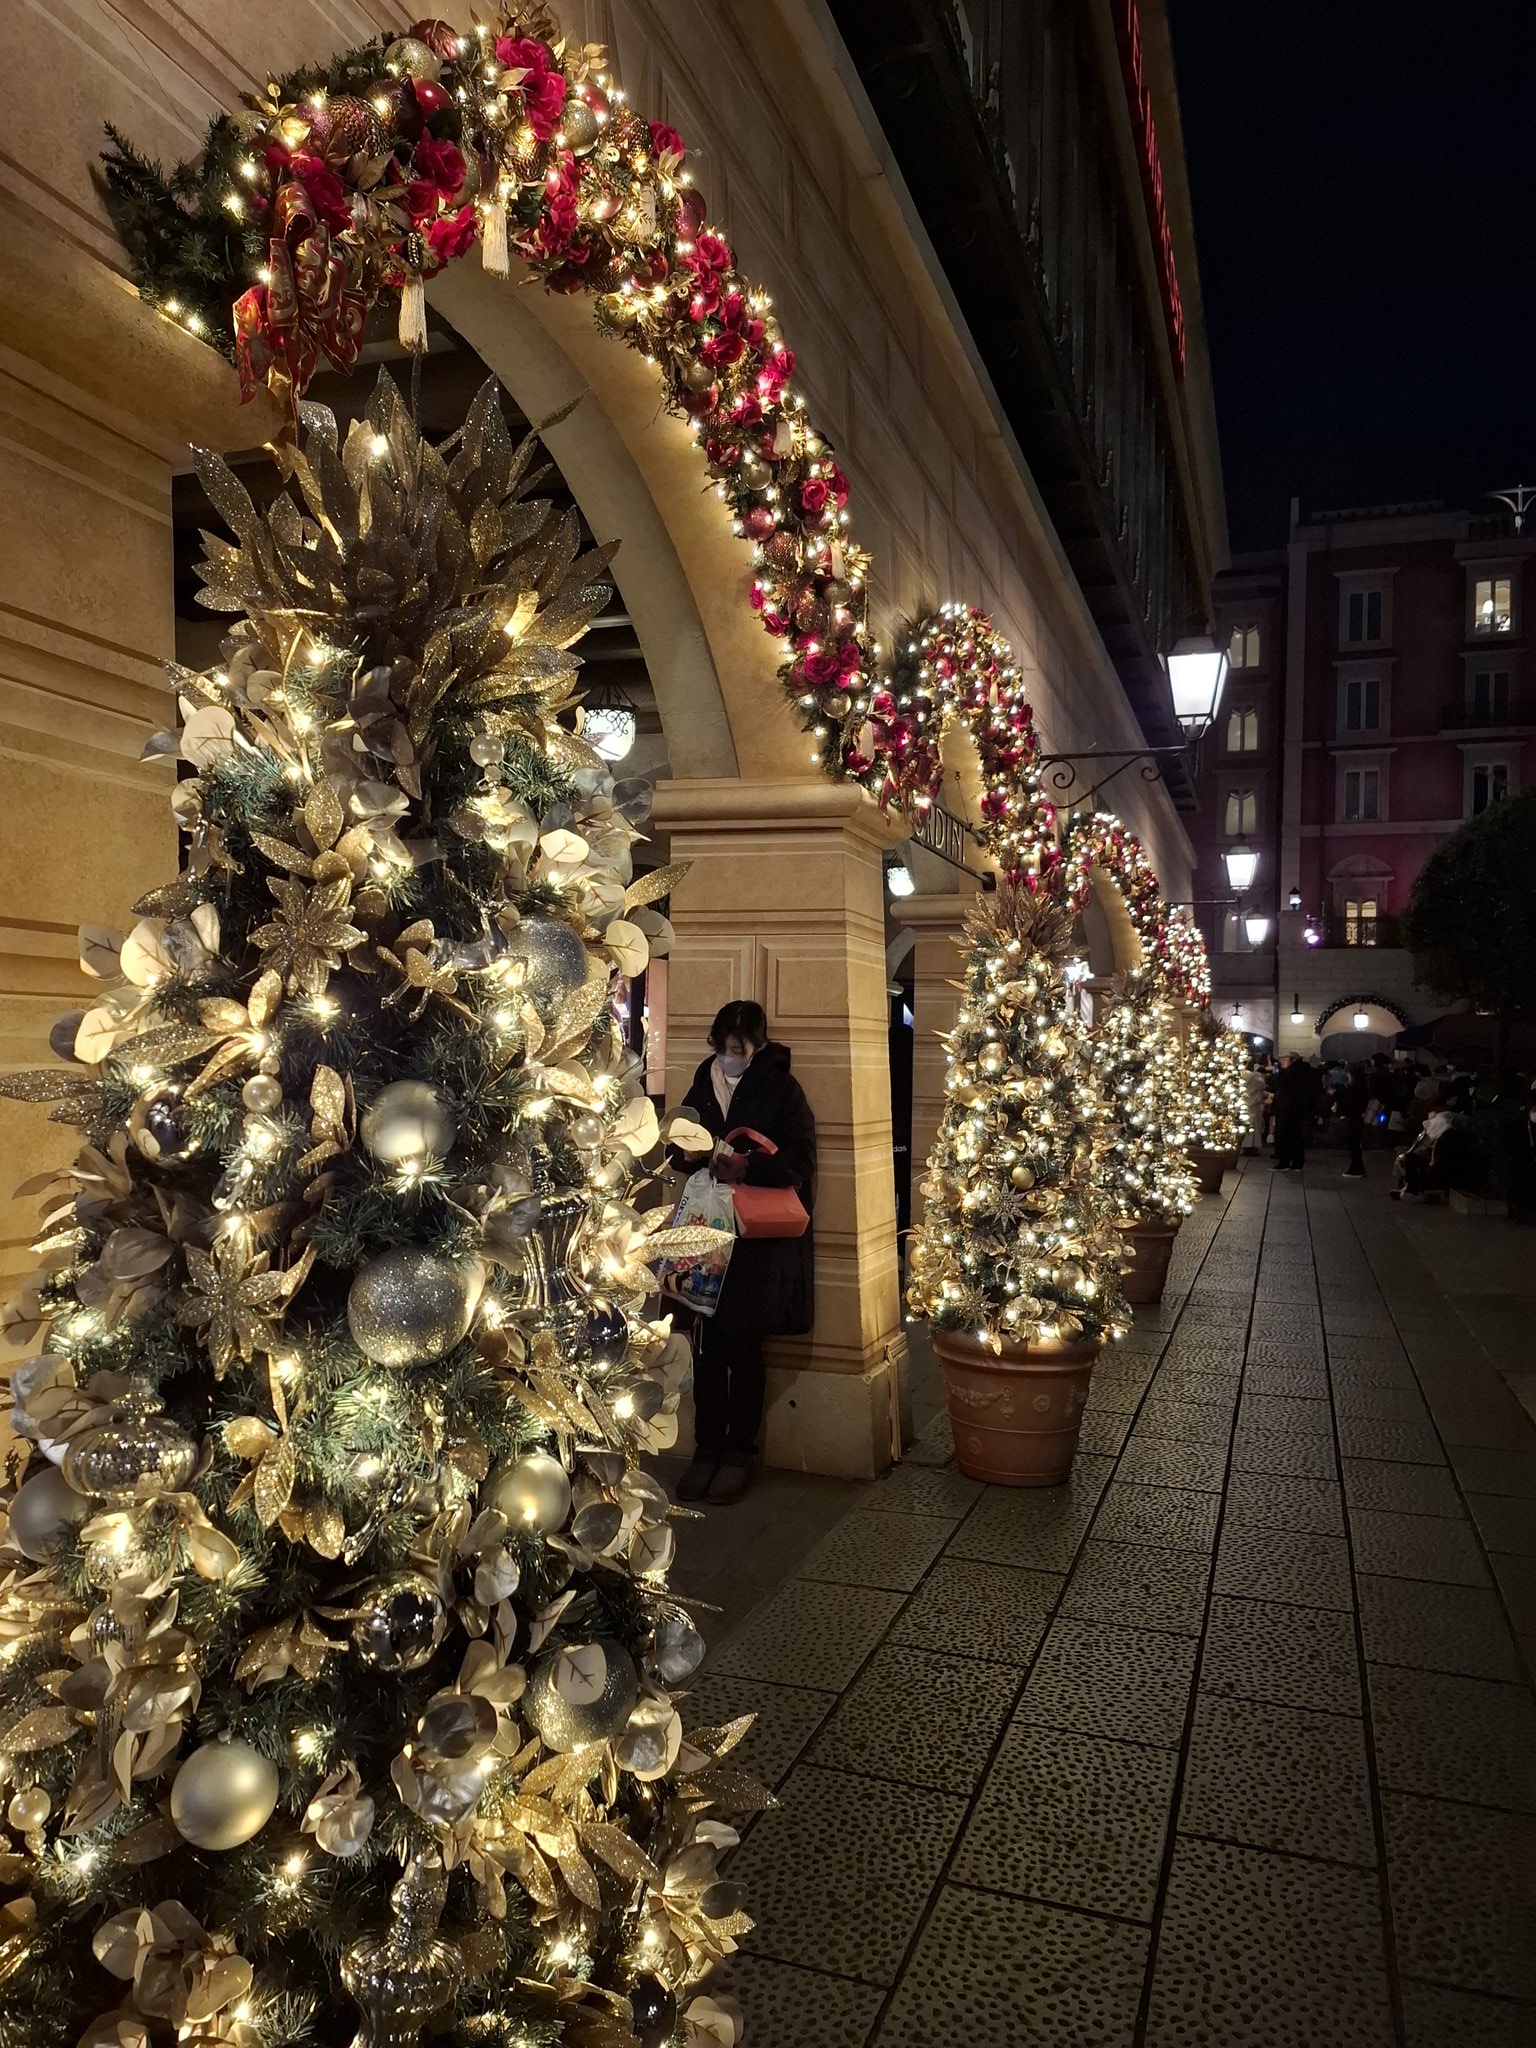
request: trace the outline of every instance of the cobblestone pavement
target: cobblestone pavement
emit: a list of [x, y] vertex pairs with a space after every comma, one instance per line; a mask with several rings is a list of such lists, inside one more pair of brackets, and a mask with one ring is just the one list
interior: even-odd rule
[[[751, 2021], [750, 2048], [1529, 2048], [1536, 2039], [1536, 1429], [1520, 1403], [1536, 1365], [1536, 1241], [1501, 1222], [1393, 1207], [1381, 1179], [1342, 1191], [1326, 1154], [1302, 1184], [1255, 1161], [1182, 1230], [1167, 1297], [1098, 1368], [1072, 1483], [1045, 1493], [981, 1487], [957, 1473], [942, 1416], [889, 1477], [863, 1489], [797, 1481], [796, 1538], [757, 1558], [752, 1608], [715, 1651], [694, 1691], [704, 1719], [759, 1712], [745, 1755], [782, 1801], [754, 1825], [733, 1864], [759, 1925], [730, 1979]], [[731, 1523], [711, 1514], [694, 1555], [728, 1553]]]

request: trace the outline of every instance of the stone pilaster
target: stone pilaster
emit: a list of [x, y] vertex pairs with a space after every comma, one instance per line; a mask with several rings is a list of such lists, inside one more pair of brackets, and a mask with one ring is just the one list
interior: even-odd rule
[[745, 997], [763, 1003], [773, 1036], [787, 1043], [817, 1119], [819, 1164], [816, 1204], [816, 1323], [811, 1336], [771, 1344], [764, 1449], [769, 1464], [847, 1476], [871, 1476], [889, 1464], [901, 1409], [906, 1353], [898, 1298], [880, 854], [890, 830], [866, 796], [817, 777], [798, 781], [672, 781], [657, 788], [657, 825], [669, 834], [672, 858], [696, 863], [672, 896], [671, 915], [678, 936], [668, 972], [668, 1100], [678, 1102], [705, 1050], [709, 1025], [723, 1003]]
[[921, 1181], [943, 1109], [946, 1062], [941, 1037], [954, 1026], [960, 994], [955, 985], [964, 973], [964, 915], [976, 891], [967, 885], [966, 892], [912, 896], [893, 905], [894, 916], [913, 931], [914, 992], [913, 997], [914, 1029], [912, 1120], [912, 1217], [914, 1226], [922, 1221]]

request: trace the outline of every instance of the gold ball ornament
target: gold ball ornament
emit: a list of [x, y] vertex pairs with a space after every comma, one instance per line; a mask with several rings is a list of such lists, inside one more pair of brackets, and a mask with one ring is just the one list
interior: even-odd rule
[[534, 1664], [521, 1706], [524, 1718], [552, 1751], [564, 1752], [617, 1736], [624, 1728], [639, 1696], [638, 1674], [633, 1658], [622, 1643], [612, 1638], [598, 1638], [590, 1642], [563, 1648]]
[[716, 381], [716, 373], [713, 367], [701, 358], [692, 355], [685, 361], [681, 371], [681, 381], [688, 390], [698, 393], [707, 392]]
[[403, 36], [392, 41], [384, 50], [384, 62], [387, 69], [396, 76], [418, 78], [436, 82], [441, 76], [441, 61], [427, 44], [412, 36]]
[[1028, 1190], [1034, 1186], [1036, 1177], [1034, 1171], [1026, 1165], [1018, 1164], [1011, 1168], [1009, 1177], [1013, 1186], [1021, 1190]]
[[568, 102], [561, 120], [561, 129], [567, 144], [575, 155], [583, 155], [594, 147], [600, 136], [603, 125], [596, 109], [581, 98], [573, 96]]
[[91, 1502], [70, 1485], [59, 1470], [50, 1464], [22, 1483], [11, 1504], [9, 1518], [9, 1540], [30, 1562], [44, 1563], [68, 1546], [72, 1530], [92, 1514]]
[[415, 1672], [428, 1662], [444, 1639], [447, 1623], [446, 1606], [434, 1582], [424, 1574], [408, 1570], [382, 1579], [373, 1587], [352, 1626], [352, 1645], [364, 1665], [391, 1674]]
[[254, 1114], [268, 1114], [280, 1108], [284, 1099], [281, 1083], [272, 1075], [261, 1073], [250, 1078], [244, 1085], [241, 1092], [242, 1105]]
[[8, 1804], [7, 1817], [10, 1825], [19, 1832], [29, 1833], [43, 1826], [52, 1810], [51, 1800], [47, 1792], [40, 1787], [33, 1787], [16, 1793]]
[[438, 1089], [421, 1080], [404, 1079], [390, 1083], [379, 1091], [362, 1115], [359, 1133], [364, 1149], [383, 1165], [402, 1166], [429, 1158], [445, 1159], [458, 1133], [451, 1107]]
[[352, 1283], [347, 1310], [349, 1330], [360, 1351], [375, 1364], [396, 1369], [437, 1360], [454, 1347], [468, 1332], [479, 1290], [478, 1276], [473, 1266], [448, 1263], [419, 1248], [402, 1247], [379, 1255], [365, 1264]]
[[536, 1529], [545, 1534], [555, 1533], [563, 1527], [572, 1503], [572, 1485], [559, 1459], [537, 1450], [523, 1456], [490, 1476], [483, 1491], [482, 1506], [502, 1514], [512, 1528]]
[[171, 1787], [171, 1817], [180, 1835], [194, 1846], [221, 1852], [241, 1846], [259, 1833], [275, 1809], [279, 1792], [279, 1775], [275, 1765], [247, 1742], [237, 1740], [209, 1743], [194, 1751], [182, 1764]]
[[743, 454], [738, 464], [737, 474], [740, 481], [748, 490], [757, 491], [764, 489], [772, 481], [773, 471], [771, 464], [760, 454], [750, 450]]

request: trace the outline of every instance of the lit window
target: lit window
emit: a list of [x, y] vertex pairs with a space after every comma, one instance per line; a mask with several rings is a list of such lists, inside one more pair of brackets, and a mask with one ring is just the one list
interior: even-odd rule
[[1376, 946], [1377, 940], [1378, 900], [1373, 898], [1345, 899], [1345, 943], [1351, 946]]
[[1345, 679], [1343, 689], [1344, 729], [1349, 732], [1374, 732], [1380, 729], [1380, 695], [1381, 687], [1379, 678], [1351, 676]]
[[1343, 816], [1346, 821], [1376, 821], [1380, 815], [1380, 771], [1375, 768], [1348, 769], [1343, 776]]
[[1257, 711], [1251, 708], [1242, 708], [1231, 711], [1227, 722], [1226, 743], [1228, 751], [1239, 753], [1257, 751], [1259, 746], [1259, 727]]
[[1505, 575], [1474, 579], [1473, 595], [1473, 631], [1479, 634], [1507, 633], [1513, 629], [1511, 577]]
[[1509, 797], [1509, 768], [1506, 762], [1473, 763], [1471, 770], [1471, 814], [1475, 816], [1483, 812], [1492, 804]]
[[1255, 625], [1234, 628], [1229, 647], [1229, 667], [1234, 670], [1258, 668], [1261, 658], [1259, 628]]
[[1382, 592], [1379, 588], [1351, 590], [1345, 594], [1344, 637], [1348, 644], [1366, 644], [1380, 642], [1382, 635]]
[[1471, 677], [1469, 711], [1474, 722], [1480, 724], [1504, 724], [1509, 722], [1510, 678], [1508, 671], [1474, 671]]
[[1256, 793], [1250, 789], [1233, 789], [1227, 793], [1225, 803], [1225, 832], [1228, 837], [1236, 837], [1253, 833], [1257, 826]]

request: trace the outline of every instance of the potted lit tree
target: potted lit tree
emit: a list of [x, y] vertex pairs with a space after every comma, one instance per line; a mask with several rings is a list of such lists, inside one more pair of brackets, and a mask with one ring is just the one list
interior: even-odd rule
[[1111, 1111], [1102, 1154], [1105, 1181], [1117, 1223], [1134, 1257], [1123, 1279], [1125, 1300], [1135, 1306], [1161, 1300], [1177, 1230], [1193, 1205], [1196, 1181], [1171, 1129], [1179, 1091], [1179, 1060], [1172, 1008], [1154, 971], [1142, 967], [1123, 976], [1116, 984], [1092, 1039], [1098, 1083]]
[[1125, 1326], [1118, 1271], [1124, 1251], [1101, 1172], [1109, 1116], [1094, 1080], [1087, 1030], [1067, 1004], [1062, 974], [1074, 918], [1059, 876], [1016, 871], [968, 917], [969, 954], [957, 1024], [949, 1035], [945, 1106], [923, 1186], [926, 1212], [910, 1258], [909, 1302], [933, 1326], [961, 1470], [986, 1482], [1047, 1486], [1065, 1480], [1073, 1461], [1092, 1367], [1107, 1337]]
[[1194, 1170], [1201, 1193], [1219, 1193], [1225, 1169], [1234, 1162], [1246, 1114], [1242, 1081], [1242, 1044], [1237, 1035], [1225, 1029], [1207, 1005], [1198, 1014], [1185, 1051], [1178, 1136]]

